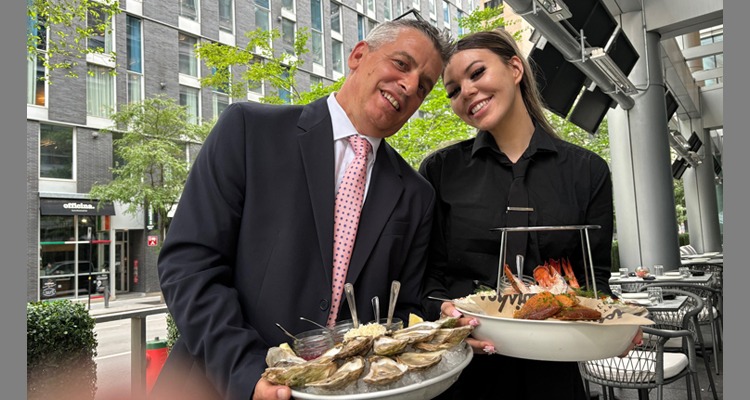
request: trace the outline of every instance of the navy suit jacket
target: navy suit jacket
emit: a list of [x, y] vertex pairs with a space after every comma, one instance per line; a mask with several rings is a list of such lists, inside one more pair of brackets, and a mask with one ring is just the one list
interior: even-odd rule
[[[334, 200], [334, 148], [331, 119], [325, 98], [305, 106], [278, 106], [249, 103], [233, 103], [222, 114], [195, 160], [159, 257], [158, 268], [163, 296], [181, 334], [154, 389], [162, 387], [183, 392], [171, 398], [210, 398], [249, 399], [265, 367], [267, 348], [291, 341], [275, 326], [276, 322], [296, 334], [316, 327], [299, 319], [300, 315], [325, 325], [330, 308], [332, 271]], [[421, 314], [421, 288], [435, 196], [432, 187], [383, 140], [377, 155], [346, 280], [354, 285], [359, 319], [366, 322], [374, 318], [370, 301], [375, 295], [386, 305], [392, 280], [402, 283], [396, 315], [406, 321], [410, 312]], [[349, 305], [341, 304], [338, 320], [350, 318]]]

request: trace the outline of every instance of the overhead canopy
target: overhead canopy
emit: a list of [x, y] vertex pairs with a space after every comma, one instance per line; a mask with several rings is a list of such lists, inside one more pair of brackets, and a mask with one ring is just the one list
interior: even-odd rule
[[115, 215], [114, 205], [111, 203], [94, 200], [68, 199], [41, 199], [40, 210], [41, 215]]

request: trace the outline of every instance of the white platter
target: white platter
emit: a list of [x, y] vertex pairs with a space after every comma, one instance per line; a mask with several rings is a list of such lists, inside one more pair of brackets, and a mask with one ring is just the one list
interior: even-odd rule
[[452, 369], [442, 374], [417, 383], [412, 384], [397, 388], [373, 392], [354, 394], [328, 395], [307, 393], [300, 391], [292, 390], [292, 398], [297, 399], [326, 400], [366, 400], [370, 399], [385, 400], [426, 400], [434, 398], [450, 387], [458, 378], [463, 369], [467, 366], [473, 357], [473, 351], [465, 342], [462, 344], [464, 347], [463, 351], [465, 357], [462, 362], [457, 365]]
[[475, 338], [492, 341], [499, 354], [513, 357], [538, 360], [561, 361], [584, 361], [607, 358], [622, 354], [629, 346], [640, 325], [620, 324], [605, 325], [574, 321], [544, 320], [528, 320], [491, 316], [474, 313], [459, 308], [464, 314], [479, 319], [480, 325], [475, 328], [472, 334]]

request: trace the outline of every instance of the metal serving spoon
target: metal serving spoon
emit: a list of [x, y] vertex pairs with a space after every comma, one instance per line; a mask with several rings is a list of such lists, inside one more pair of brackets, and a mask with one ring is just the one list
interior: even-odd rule
[[353, 325], [354, 329], [359, 328], [359, 322], [357, 314], [356, 305], [353, 286], [351, 283], [346, 283], [344, 289], [351, 314], [353, 321]]
[[395, 280], [392, 283], [391, 288], [387, 318], [386, 326], [390, 328], [396, 304], [401, 285], [399, 281]]
[[288, 336], [294, 340], [297, 341], [299, 340], [292, 334], [284, 328], [278, 323], [275, 324], [275, 325]]
[[299, 319], [313, 324], [320, 328], [327, 330], [331, 330], [329, 328], [318, 323], [314, 321], [301, 316], [300, 315]]
[[378, 296], [374, 296], [371, 301], [372, 301], [373, 310], [374, 312], [374, 316], [376, 323], [379, 323], [380, 319], [380, 313], [379, 298]]

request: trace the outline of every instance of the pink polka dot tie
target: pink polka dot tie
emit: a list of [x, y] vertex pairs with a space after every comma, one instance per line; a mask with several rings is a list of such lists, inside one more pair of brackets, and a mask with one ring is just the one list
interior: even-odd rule
[[335, 199], [334, 232], [333, 265], [332, 294], [332, 302], [327, 324], [331, 328], [336, 322], [346, 276], [356, 236], [363, 200], [366, 180], [367, 158], [371, 148], [369, 141], [357, 135], [347, 137], [356, 155], [347, 167]]

